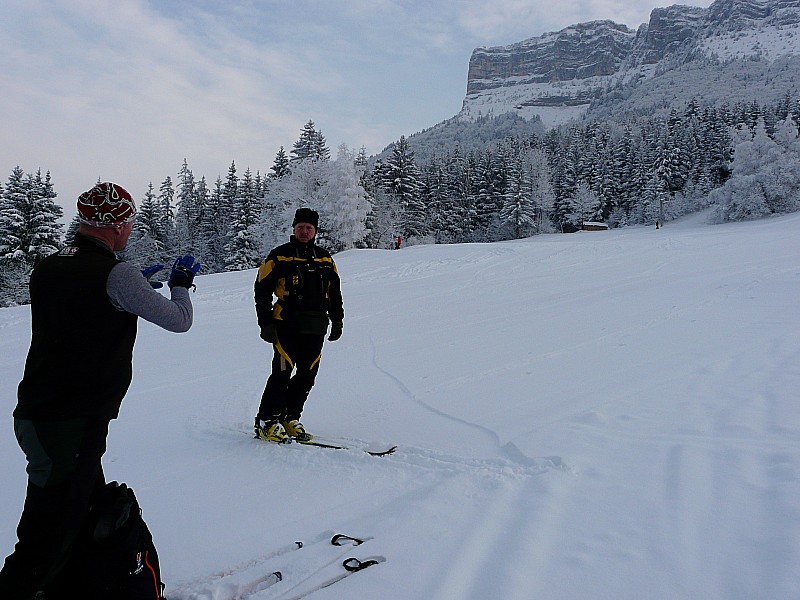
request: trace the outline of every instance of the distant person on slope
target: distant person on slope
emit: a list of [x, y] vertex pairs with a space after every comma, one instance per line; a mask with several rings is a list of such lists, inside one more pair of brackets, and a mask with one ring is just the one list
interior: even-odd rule
[[312, 440], [299, 420], [318, 371], [325, 335], [331, 322], [329, 341], [337, 341], [342, 335], [344, 312], [338, 272], [330, 253], [314, 243], [319, 221], [319, 213], [308, 208], [299, 208], [295, 214], [290, 241], [272, 250], [259, 269], [254, 287], [256, 310], [261, 339], [272, 344], [274, 349], [271, 374], [268, 379], [255, 420], [255, 437], [274, 442], [284, 442], [291, 438], [301, 442]]
[[[66, 567], [84, 527], [88, 527], [90, 506], [106, 484], [102, 464], [110, 420], [115, 419], [132, 379], [132, 356], [139, 316], [172, 332], [186, 332], [193, 323], [193, 310], [188, 291], [200, 266], [190, 255], [176, 260], [168, 282], [172, 298], [161, 296], [138, 268], [117, 258], [115, 252], [125, 249], [136, 215], [135, 203], [127, 191], [114, 183], [99, 183], [78, 198], [79, 232], [69, 245], [38, 263], [30, 278], [32, 338], [22, 381], [18, 388], [18, 403], [13, 413], [15, 435], [27, 459], [27, 495], [17, 531], [18, 542], [0, 572], [0, 597], [4, 600], [30, 600], [43, 591], [44, 599], [78, 597], [64, 589], [63, 577], [71, 570]], [[162, 589], [152, 566], [149, 575], [150, 593], [140, 597], [159, 598]], [[80, 597], [93, 598], [93, 578], [81, 582]], [[165, 267], [158, 265], [148, 270], [149, 274]]]

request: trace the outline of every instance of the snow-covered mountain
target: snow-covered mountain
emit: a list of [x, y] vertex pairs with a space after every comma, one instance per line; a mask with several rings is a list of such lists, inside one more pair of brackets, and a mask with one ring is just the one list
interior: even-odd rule
[[[795, 77], [800, 70], [800, 0], [718, 0], [707, 9], [679, 5], [653, 9], [649, 21], [635, 30], [608, 20], [575, 25], [507, 46], [476, 48], [470, 58], [466, 96], [458, 118], [469, 121], [485, 116], [515, 112], [527, 120], [538, 114], [545, 126], [553, 126], [583, 114], [593, 105], [605, 107], [636, 95], [636, 91], [649, 86], [668, 89], [670, 98], [700, 96], [707, 101], [760, 99], [761, 103], [800, 85]], [[686, 86], [663, 85], [656, 80], [665, 78], [672, 83], [676, 72], [691, 72], [689, 83], [683, 75], [678, 80]], [[745, 86], [708, 85], [719, 80], [720, 71], [724, 81], [743, 81]]]

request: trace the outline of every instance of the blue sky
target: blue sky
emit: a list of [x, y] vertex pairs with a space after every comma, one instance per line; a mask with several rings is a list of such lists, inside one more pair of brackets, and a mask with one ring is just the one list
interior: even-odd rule
[[[118, 182], [139, 199], [150, 181], [157, 187], [168, 174], [174, 179], [185, 157], [196, 177], [205, 176], [209, 183], [223, 176], [234, 159], [239, 170], [268, 171], [280, 146], [289, 150], [309, 118], [323, 132], [334, 155], [340, 143], [375, 154], [401, 136], [418, 132], [458, 113], [465, 93], [469, 57], [475, 47], [506, 45], [581, 22], [607, 18], [634, 28], [647, 21], [653, 7], [669, 5], [655, 0], [585, 0], [561, 2], [546, 0], [259, 0], [220, 2], [213, 0], [4, 0], [0, 30], [0, 180], [5, 182], [15, 165], [27, 172], [50, 170], [60, 202], [71, 212], [75, 197], [99, 178]], [[692, 5], [708, 6], [711, 0], [691, 0]]]

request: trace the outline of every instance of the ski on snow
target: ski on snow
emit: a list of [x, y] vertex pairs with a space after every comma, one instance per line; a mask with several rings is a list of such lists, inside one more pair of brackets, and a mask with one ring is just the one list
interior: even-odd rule
[[[335, 444], [318, 441], [314, 438], [308, 441], [294, 440], [293, 441], [299, 444], [339, 450], [352, 450], [349, 447], [342, 445]], [[372, 456], [384, 456], [392, 454], [397, 450], [397, 446], [395, 445], [385, 450], [379, 451], [374, 451], [362, 450]]]
[[[267, 570], [255, 577], [247, 578], [246, 573], [250, 571], [258, 571], [260, 565], [305, 547], [304, 542], [297, 541], [235, 566], [226, 568], [194, 580], [170, 593], [169, 597], [179, 600], [243, 600], [281, 581], [284, 577], [280, 571], [271, 571]], [[317, 543], [323, 540], [333, 532], [328, 531], [323, 533], [311, 543]]]
[[[321, 441], [314, 437], [310, 440], [304, 441], [296, 439], [287, 438], [282, 442], [273, 442], [254, 435], [254, 438], [269, 443], [278, 445], [295, 443], [303, 445], [336, 450], [353, 450], [353, 448], [343, 444]], [[397, 450], [398, 446], [394, 445], [387, 449], [378, 451], [361, 450], [371, 456], [385, 456], [393, 454]]]
[[[238, 565], [223, 569], [179, 586], [168, 595], [176, 600], [248, 600], [277, 584], [278, 598], [284, 600], [304, 598], [318, 590], [328, 587], [356, 572], [387, 560], [382, 556], [373, 556], [360, 559], [353, 557], [342, 560], [349, 552], [348, 548], [359, 546], [373, 537], [367, 537], [362, 539], [328, 530], [315, 537], [308, 544], [298, 541]], [[279, 570], [266, 566], [268, 562], [282, 557], [301, 549], [303, 558], [289, 561]], [[336, 564], [341, 564], [342, 571], [319, 582]], [[324, 549], [326, 545], [339, 547], [339, 551], [330, 556]], [[317, 544], [325, 540], [329, 542], [321, 546]], [[317, 548], [313, 552], [306, 548]]]
[[[344, 571], [291, 596], [286, 596], [292, 593], [315, 574], [319, 573], [332, 563], [328, 563], [279, 596], [280, 600], [300, 600], [319, 590], [326, 588], [357, 572], [361, 571], [369, 567], [387, 561], [384, 556], [373, 556], [362, 559], [351, 557], [345, 559], [341, 564]], [[277, 570], [257, 577], [248, 582], [225, 586], [217, 589], [214, 593], [213, 598], [222, 597], [234, 600], [244, 600], [282, 581], [284, 577], [281, 571]], [[349, 546], [356, 547], [373, 538], [361, 539], [343, 534], [335, 534], [330, 540], [331, 545], [339, 547]], [[282, 549], [272, 554], [274, 556], [282, 555], [292, 549], [296, 550], [304, 547], [303, 542], [298, 541], [290, 548]]]
[[352, 557], [345, 560], [342, 564], [345, 571], [302, 592], [302, 593], [285, 598], [281, 597], [281, 600], [300, 600], [322, 589], [327, 588], [353, 574], [369, 567], [386, 561], [386, 558], [382, 556], [375, 556], [362, 560]]
[[[329, 587], [351, 575], [367, 568], [387, 561], [384, 556], [372, 556], [362, 560], [354, 557], [346, 558], [341, 564], [344, 569], [344, 571], [335, 575], [324, 581], [315, 584], [299, 593], [287, 596], [309, 579], [307, 578], [299, 583], [279, 597], [279, 600], [300, 600], [322, 589]], [[358, 546], [372, 538], [361, 539], [342, 534], [335, 534], [329, 542], [335, 546]]]

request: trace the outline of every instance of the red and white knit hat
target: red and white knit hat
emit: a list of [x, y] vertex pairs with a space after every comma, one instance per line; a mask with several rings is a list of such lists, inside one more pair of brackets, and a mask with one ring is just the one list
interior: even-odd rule
[[78, 196], [77, 205], [79, 220], [84, 224], [97, 227], [119, 227], [134, 220], [137, 212], [132, 196], [123, 188], [115, 183], [103, 182], [96, 185], [90, 190]]

